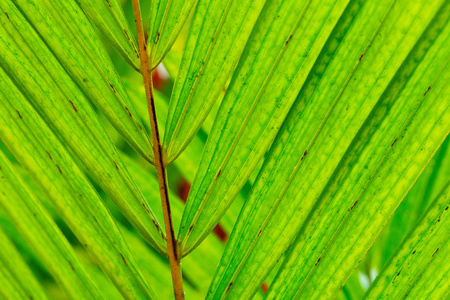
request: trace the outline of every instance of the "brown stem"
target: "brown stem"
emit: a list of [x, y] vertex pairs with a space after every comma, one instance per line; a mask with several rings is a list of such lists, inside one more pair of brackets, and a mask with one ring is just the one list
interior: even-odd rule
[[150, 67], [146, 50], [146, 45], [141, 16], [139, 0], [132, 0], [134, 16], [136, 25], [141, 65], [141, 71], [143, 76], [146, 94], [150, 122], [155, 160], [155, 165], [157, 172], [160, 193], [162, 204], [166, 234], [166, 239], [169, 259], [172, 275], [175, 299], [184, 299], [184, 294], [182, 284], [182, 278], [180, 266], [180, 256], [177, 250], [177, 244], [174, 232], [168, 193], [168, 187], [166, 173], [162, 153], [162, 148], [160, 140], [154, 102], [153, 91]]

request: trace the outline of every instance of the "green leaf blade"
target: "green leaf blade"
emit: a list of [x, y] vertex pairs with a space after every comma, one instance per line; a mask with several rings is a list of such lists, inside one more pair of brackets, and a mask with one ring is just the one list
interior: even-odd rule
[[[48, 48], [67, 72], [130, 145], [148, 161], [153, 162], [153, 154], [150, 141], [146, 133], [142, 130], [143, 126], [114, 68], [110, 59], [89, 20], [79, 6], [72, 1], [26, 1], [20, 0], [13, 3], [6, 1], [4, 5], [4, 11], [12, 16], [4, 22], [8, 26], [10, 21], [15, 28], [16, 32], [10, 31], [14, 37], [23, 36], [24, 43], [29, 43], [33, 50], [40, 43], [44, 42]], [[36, 34], [31, 30], [27, 21], [35, 28]], [[39, 58], [46, 59], [47, 54], [39, 54]], [[18, 17], [13, 17], [15, 13]], [[20, 13], [16, 12], [19, 8]], [[42, 42], [38, 42], [39, 38]]]
[[[321, 277], [309, 282], [319, 284], [319, 288], [311, 287], [300, 297], [323, 291], [329, 297], [333, 297], [345, 281], [341, 281], [336, 291], [336, 284], [331, 285], [327, 278], [336, 278], [338, 270], [325, 272], [327, 267], [334, 266], [328, 257], [328, 263], [323, 263], [324, 257], [320, 255], [321, 244], [330, 241], [323, 236], [328, 225], [332, 234], [334, 226], [340, 226], [337, 220], [353, 209], [358, 194], [352, 197], [344, 192], [357, 192], [371, 174], [358, 174], [356, 170], [376, 170], [379, 162], [385, 154], [382, 149], [390, 149], [397, 141], [396, 136], [415, 109], [426, 91], [445, 63], [445, 52], [436, 46], [414, 78], [414, 83], [408, 82], [410, 69], [415, 71], [420, 59], [397, 78], [391, 83], [398, 70], [443, 3], [438, 3], [424, 11], [421, 6], [413, 7], [415, 15], [404, 10], [404, 4], [398, 2], [391, 6], [390, 0], [383, 3], [358, 2], [351, 2], [344, 16], [350, 17], [355, 5], [362, 7], [357, 18], [358, 22], [370, 22], [363, 26], [354, 21], [348, 32], [344, 32], [343, 45], [350, 43], [353, 47], [341, 47], [334, 53], [331, 62], [321, 65], [331, 53], [324, 53], [299, 96], [274, 143], [236, 225], [224, 256], [210, 288], [209, 298], [239, 295], [245, 297], [253, 295], [276, 262], [288, 248], [306, 220], [312, 220], [302, 241], [308, 241], [308, 249], [318, 251], [317, 257], [305, 254], [301, 264], [299, 255], [305, 253], [298, 249], [289, 264], [290, 268], [283, 272], [284, 278], [290, 282], [285, 285], [281, 279], [272, 290], [271, 297], [290, 298], [295, 296], [296, 284], [301, 284], [311, 269], [321, 268]], [[341, 208], [341, 215], [325, 219], [319, 217], [320, 208], [327, 208], [333, 204]], [[445, 135], [445, 126], [435, 132], [437, 139], [429, 151], [435, 151]], [[334, 180], [345, 179], [359, 180], [362, 185], [356, 188]], [[331, 187], [338, 189], [342, 196], [335, 198], [324, 192]], [[398, 99], [397, 91], [402, 91], [403, 81], [410, 84], [402, 98]], [[429, 114], [433, 121], [441, 122], [441, 116], [436, 110]], [[390, 136], [385, 138], [377, 125], [380, 121], [385, 122], [382, 127]], [[333, 34], [329, 46], [332, 50], [335, 36], [343, 36], [339, 30]], [[379, 19], [364, 17], [368, 15], [373, 16], [373, 9], [378, 10]], [[354, 169], [356, 177], [348, 178], [345, 172]], [[385, 121], [385, 115], [395, 103], [396, 108]], [[380, 149], [376, 157], [371, 160], [371, 149]], [[376, 137], [367, 149], [364, 141], [370, 141], [376, 131]], [[426, 75], [421, 83], [417, 83], [423, 69]], [[402, 30], [409, 25], [415, 23], [410, 32]], [[402, 26], [391, 25], [398, 20], [405, 22]], [[317, 240], [309, 240], [309, 234], [317, 234]], [[365, 137], [360, 142], [358, 132], [363, 132]], [[441, 35], [440, 48], [447, 41]], [[428, 151], [421, 163], [427, 164]], [[425, 16], [416, 22], [414, 15]], [[406, 184], [412, 184], [411, 178], [405, 178]], [[323, 72], [329, 76], [313, 77]], [[362, 158], [357, 152], [367, 150]], [[408, 100], [413, 94], [417, 102]], [[320, 284], [325, 280], [331, 287]], [[433, 99], [426, 99], [429, 107]], [[350, 63], [352, 58], [355, 62], [355, 68]], [[407, 20], [402, 14], [410, 14]], [[419, 124], [424, 119], [415, 119]], [[363, 163], [367, 158], [371, 164]], [[330, 80], [337, 85], [330, 86]], [[333, 214], [334, 210], [330, 208], [328, 212]], [[418, 136], [426, 139], [426, 134]], [[390, 93], [384, 95], [386, 88]], [[411, 176], [416, 176], [420, 169]], [[429, 73], [425, 71], [431, 66]]]
[[148, 38], [147, 41], [147, 46], [150, 64], [152, 69], [156, 68], [168, 52], [178, 36], [188, 17], [193, 8], [195, 8], [198, 0], [175, 1], [171, 0], [160, 0], [158, 1], [151, 1], [151, 12]]
[[[138, 47], [127, 20], [122, 9], [120, 2], [117, 0], [77, 0], [78, 3], [116, 51], [135, 69], [139, 71], [140, 69], [140, 61]], [[69, 2], [75, 2], [71, 0]]]
[[403, 201], [396, 210], [394, 214], [384, 228], [382, 232], [366, 256], [370, 256], [370, 262], [372, 266], [380, 271], [407, 235], [419, 220], [425, 210], [444, 187], [447, 181], [450, 180], [450, 169], [446, 167], [450, 164], [450, 138], [447, 137], [435, 155]]
[[172, 94], [163, 145], [166, 152], [166, 163], [170, 164], [183, 150], [196, 134], [226, 84], [240, 57], [249, 36], [265, 1], [257, 0], [236, 1], [232, 0], [226, 1], [215, 1], [200, 0], [197, 5], [175, 85]]
[[[48, 299], [42, 288], [11, 241], [0, 227], [0, 279], [2, 283], [0, 286], [0, 296], [4, 299], [26, 299], [24, 298], [42, 300]], [[0, 153], [0, 160], [4, 154]]]
[[18, 90], [4, 72], [0, 68], [0, 74], [2, 90], [0, 105], [1, 118], [0, 137], [49, 199], [89, 253], [93, 256], [105, 272], [118, 288], [124, 296], [129, 297], [154, 298], [153, 293], [145, 282], [133, 257], [110, 215], [93, 187], [78, 167], [62, 144]]
[[[360, 178], [368, 178], [354, 187], [359, 196], [344, 195], [350, 199], [344, 202], [343, 197], [334, 195], [334, 200], [326, 202], [316, 209], [308, 222], [297, 237], [285, 263], [283, 270], [279, 275], [278, 281], [273, 287], [271, 298], [290, 295], [301, 297], [306, 294], [316, 295], [318, 289], [324, 294], [331, 297], [337, 293], [348, 277], [364, 256], [387, 221], [422, 171], [449, 131], [449, 110], [448, 103], [442, 103], [436, 108], [435, 101], [447, 93], [444, 82], [449, 79], [448, 64], [446, 70], [442, 72], [441, 77], [433, 86], [437, 89], [431, 94], [427, 94], [408, 122], [408, 126], [393, 140], [392, 144], [386, 146], [391, 148], [379, 165], [375, 165], [375, 173], [371, 175], [362, 173]], [[289, 280], [288, 276], [298, 276], [298, 281]], [[304, 267], [303, 271], [293, 266], [298, 263]], [[312, 227], [317, 228], [316, 233], [310, 233]], [[340, 199], [342, 208], [337, 209], [338, 203]], [[416, 97], [424, 96], [416, 93]], [[328, 208], [323, 208], [328, 202]], [[420, 72], [415, 76], [422, 76]], [[369, 165], [369, 170], [374, 168]], [[334, 222], [332, 226], [326, 227]], [[307, 240], [311, 241], [308, 245]]]
[[[443, 262], [443, 258], [448, 256], [449, 252], [448, 239], [450, 235], [450, 219], [448, 209], [450, 202], [450, 181], [433, 202], [416, 225], [410, 232], [380, 273], [365, 295], [364, 299], [376, 299], [405, 298], [416, 299], [420, 298], [439, 299], [444, 299], [446, 294], [448, 294], [448, 285], [440, 281], [445, 281], [445, 276], [450, 270], [447, 264]], [[441, 259], [434, 259], [439, 250]], [[425, 271], [433, 276], [423, 276]]]
[[[90, 103], [83, 93], [55, 57], [24, 20], [12, 4], [4, 2], [0, 6], [8, 11], [8, 15], [2, 14], [1, 21], [7, 33], [0, 38], [0, 42], [7, 50], [0, 55], [0, 63], [14, 78], [18, 85], [27, 95], [29, 99], [46, 121], [76, 155], [97, 182], [105, 191], [148, 242], [161, 252], [165, 252], [165, 243], [157, 221], [146, 201], [133, 181], [109, 137], [106, 133]], [[25, 37], [21, 38], [20, 32], [26, 33]], [[26, 41], [33, 42], [32, 47]], [[18, 32], [17, 28], [23, 29]]]
[[[323, 6], [317, 2], [283, 1], [272, 1], [267, 3], [254, 30], [220, 109], [204, 152], [200, 166], [189, 197], [180, 232], [184, 253], [191, 251], [210, 231], [220, 219], [259, 162], [266, 153], [296, 97], [302, 85], [339, 17], [347, 5], [346, 1], [331, 1]], [[319, 20], [312, 26], [308, 25], [315, 16]]]
[[[84, 299], [93, 298], [104, 299], [97, 286], [93, 284], [92, 280], [81, 265], [71, 247], [65, 238], [39, 201], [30, 190], [26, 188], [27, 184], [22, 179], [14, 170], [11, 164], [2, 152], [0, 155], [0, 159], [2, 179], [0, 201], [0, 205], [8, 215], [19, 231], [54, 278], [61, 286], [65, 291], [67, 295], [73, 299]], [[23, 275], [18, 277], [20, 280]], [[33, 284], [32, 280], [29, 285]]]

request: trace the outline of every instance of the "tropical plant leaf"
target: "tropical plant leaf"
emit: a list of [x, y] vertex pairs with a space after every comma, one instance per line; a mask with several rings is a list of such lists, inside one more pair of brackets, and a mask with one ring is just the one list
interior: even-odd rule
[[[450, 290], [450, 283], [448, 280], [448, 274], [450, 271], [450, 264], [445, 262], [450, 255], [450, 244], [448, 241], [450, 234], [450, 219], [448, 210], [450, 203], [450, 180], [441, 192], [432, 203], [419, 221], [392, 256], [366, 294], [364, 299], [390, 299], [394, 298], [409, 299], [445, 299]], [[422, 276], [428, 274], [430, 276]]]
[[[441, 2], [429, 3], [423, 2], [408, 6], [409, 10], [405, 11], [406, 3], [397, 0], [392, 7], [390, 1], [380, 3], [352, 1], [324, 49], [271, 149], [232, 234], [221, 263], [210, 288], [209, 298], [236, 295], [246, 298], [252, 295], [276, 262], [287, 249], [298, 232], [302, 229], [267, 296], [289, 299], [295, 296], [304, 297], [335, 296], [367, 250], [381, 229], [419, 175], [449, 131], [448, 116], [448, 103], [435, 101], [444, 95], [448, 71], [442, 71], [449, 59], [444, 46], [448, 41], [447, 9]], [[430, 94], [430, 84], [437, 88]]]
[[[183, 259], [183, 275], [186, 279], [186, 284], [193, 285], [185, 291], [190, 294], [186, 295], [191, 297], [195, 294], [193, 288], [200, 290], [204, 297], [207, 291], [210, 280], [214, 274], [215, 268], [219, 261], [224, 249], [224, 246], [215, 235], [210, 235], [195, 252], [193, 252], [190, 256]], [[149, 172], [135, 161], [124, 155], [124, 160], [130, 170], [139, 186], [142, 186], [142, 191], [150, 205], [155, 207], [160, 202], [157, 178], [155, 174], [149, 176]], [[179, 226], [184, 208], [184, 204], [175, 193], [171, 192], [169, 196], [171, 201], [172, 214], [174, 227], [176, 230]], [[146, 258], [144, 250], [137, 250], [135, 255], [137, 259], [141, 258], [142, 261], [146, 261], [145, 265], [163, 264], [167, 271], [165, 278], [170, 282], [170, 268], [167, 260], [165, 263], [157, 262], [150, 264], [156, 258]], [[152, 286], [164, 287], [164, 281], [153, 273], [152, 275], [153, 267], [149, 271], [152, 278], [150, 283], [154, 282], [158, 284]], [[138, 249], [142, 249], [142, 242], [137, 241], [136, 237], [128, 237], [133, 240]], [[163, 213], [160, 207], [154, 212], [158, 217], [162, 218]], [[162, 298], [167, 298], [167, 295], [161, 295]], [[159, 291], [155, 291], [158, 295]]]
[[[120, 228], [127, 242], [134, 250], [135, 256], [142, 268], [143, 273], [150, 285], [158, 288], [154, 290], [156, 295], [159, 299], [169, 299], [173, 298], [173, 289], [171, 283], [171, 272], [169, 263], [166, 259], [161, 259], [160, 255], [147, 246], [139, 236], [124, 228]], [[184, 285], [185, 293], [191, 298], [200, 298], [196, 286], [187, 281]], [[155, 200], [160, 201], [157, 197]]]
[[[251, 36], [221, 106], [203, 154], [202, 160], [191, 190], [183, 218], [179, 236], [184, 254], [189, 253], [215, 226], [232, 202], [267, 151], [321, 50], [346, 6], [346, 1], [286, 1], [278, 0], [267, 2]], [[315, 128], [321, 123], [317, 119], [314, 124]], [[347, 60], [356, 58], [347, 56]]]
[[[54, 56], [65, 70], [81, 88], [131, 146], [147, 160], [153, 161], [153, 155], [150, 142], [146, 133], [142, 130], [143, 126], [125, 91], [108, 55], [89, 20], [75, 1], [32, 0], [34, 1], [22, 0], [14, 1], [8, 0], [1, 4], [6, 18], [2, 18], [5, 29], [16, 40], [15, 42], [21, 46], [32, 49], [38, 57], [30, 56], [31, 63], [41, 62], [47, 66], [44, 62], [53, 59], [48, 56]], [[14, 50], [9, 47], [4, 47], [8, 52]], [[19, 57], [23, 53], [18, 52], [14, 53]]]
[[[69, 297], [73, 299], [81, 299], [92, 298], [105, 299], [98, 288], [80, 264], [72, 249], [66, 239], [46, 211], [40, 202], [27, 187], [27, 185], [20, 176], [14, 170], [11, 164], [1, 151], [0, 153], [0, 172], [1, 176], [0, 195], [0, 205], [5, 211], [26, 240], [54, 278], [66, 292]], [[12, 256], [8, 269], [12, 272], [18, 272], [22, 273], [21, 267], [19, 270], [20, 263], [13, 262]], [[12, 276], [20, 280], [25, 279], [27, 283], [22, 288], [33, 287], [33, 280], [22, 276]], [[3, 249], [7, 246], [8, 241], [6, 239]], [[25, 270], [23, 274], [27, 274]]]
[[[411, 99], [422, 99], [408, 121], [408, 125], [396, 135], [389, 134], [392, 128], [387, 119], [380, 127], [384, 128], [373, 134], [372, 139], [380, 138], [384, 139], [385, 156], [377, 159], [379, 150], [368, 153], [369, 148], [358, 155], [372, 160], [361, 161], [348, 176], [350, 184], [338, 179], [334, 185], [347, 186], [352, 190], [346, 193], [344, 189], [336, 195], [337, 186], [325, 194], [324, 201], [317, 205], [289, 252], [282, 271], [279, 275], [278, 281], [274, 286], [269, 298], [310, 295], [317, 298], [317, 291], [330, 297], [336, 294], [368, 250], [387, 221], [420, 174], [449, 131], [449, 103], [437, 101], [450, 91], [444, 82], [449, 80], [448, 52], [442, 51], [434, 59], [435, 64], [423, 65], [416, 70], [415, 79], [428, 76], [426, 66], [434, 69], [442, 63], [447, 64], [439, 79], [433, 83], [433, 92], [426, 93], [425, 82], [417, 84], [409, 93], [399, 95], [398, 103], [412, 103]], [[428, 51], [432, 57], [442, 45], [438, 42], [448, 43], [450, 28], [447, 21], [446, 31], [433, 45], [437, 47]], [[400, 114], [410, 110], [407, 106], [392, 107], [391, 112]], [[443, 19], [438, 17], [433, 23], [431, 28], [440, 23]], [[360, 170], [366, 166], [370, 173]], [[373, 168], [374, 161], [379, 163]], [[368, 178], [365, 180], [358, 180], [358, 178]], [[325, 273], [334, 275], [327, 277]], [[390, 139], [393, 143], [388, 145]], [[314, 226], [315, 232], [311, 231]]]
[[[2, 283], [0, 286], [0, 295], [2, 299], [35, 299], [39, 300], [48, 299], [42, 288], [28, 267], [18, 251], [0, 227], [0, 279]], [[0, 153], [0, 159], [4, 158], [2, 157], [2, 153]], [[5, 195], [0, 195], [1, 199]]]
[[[446, 0], [243, 0], [156, 0], [145, 2], [137, 0], [0, 0], [0, 167], [0, 247], [0, 267], [0, 298], [46, 297], [53, 299], [132, 299], [170, 298], [174, 293], [176, 299], [273, 299], [333, 298], [351, 300], [365, 298], [447, 298], [450, 285], [448, 210], [450, 185], [447, 155], [450, 129], [450, 2]], [[164, 216], [167, 239], [158, 222]], [[139, 53], [134, 33], [139, 33]], [[129, 27], [134, 17], [137, 28]], [[446, 189], [433, 201], [446, 184]]]
[[[129, 26], [119, 1], [117, 0], [77, 0], [77, 2], [116, 51], [134, 68], [139, 71], [140, 69], [140, 63], [139, 54], [136, 41]], [[74, 0], [69, 0], [64, 4], [70, 9], [74, 9]]]
[[199, 0], [196, 8], [186, 44], [177, 78], [172, 93], [163, 144], [166, 154], [166, 163], [170, 164], [186, 147], [198, 131], [227, 82], [239, 59], [253, 27], [264, 4], [264, 0], [229, 1], [212, 0]]
[[131, 297], [154, 298], [153, 293], [145, 282], [133, 257], [109, 213], [95, 190], [58, 139], [27, 101], [0, 67], [0, 80], [2, 88], [0, 92], [0, 137], [49, 199], [55, 208], [83, 245], [125, 297]]
[[147, 42], [147, 46], [150, 64], [152, 69], [156, 68], [168, 52], [178, 36], [186, 21], [190, 13], [197, 3], [197, 0], [174, 1], [172, 0], [158, 0], [156, 1], [151, 1], [150, 14], [150, 21]]
[[[191, 184], [197, 170], [203, 149], [212, 126], [214, 118], [217, 114], [218, 106], [213, 108], [197, 134], [180, 156], [173, 162], [172, 166], [176, 167], [187, 183]], [[247, 187], [242, 190], [236, 197], [235, 201], [228, 211], [223, 217], [220, 224], [225, 229], [227, 233], [231, 232], [245, 199], [245, 196], [254, 180], [254, 177], [246, 182]], [[144, 87], [136, 84], [133, 80], [127, 79], [124, 84], [139, 114], [143, 117], [147, 114]], [[159, 124], [164, 124], [166, 119], [165, 113], [168, 109], [169, 99], [159, 91], [155, 90], [154, 94], [156, 111], [160, 113], [157, 115]], [[140, 184], [138, 179], [133, 174], [143, 173], [142, 169], [141, 172], [132, 171], [133, 176], [141, 189], [146, 196], [144, 190], [151, 188], [148, 183], [144, 184], [145, 180]], [[158, 203], [153, 204], [149, 203], [155, 212], [158, 219], [161, 219], [162, 215]], [[174, 216], [175, 228], [179, 228], [179, 220]], [[129, 167], [133, 163], [126, 159], [126, 165]], [[161, 134], [165, 130], [164, 125], [160, 127]], [[171, 196], [170, 199], [177, 199]], [[217, 104], [220, 104], [221, 98]], [[156, 194], [160, 192], [155, 190]]]
[[435, 155], [419, 178], [395, 212], [370, 250], [370, 262], [377, 270], [381, 270], [384, 265], [394, 253], [398, 247], [423, 214], [426, 209], [443, 188], [450, 179], [450, 170], [448, 167], [450, 164], [450, 139], [448, 136]]
[[[15, 82], [27, 95], [31, 102], [49, 125], [55, 130], [65, 143], [76, 155], [97, 182], [111, 198], [135, 227], [155, 248], [164, 253], [165, 243], [157, 222], [148, 205], [127, 170], [110, 139], [101, 125], [91, 105], [82, 92], [71, 79], [52, 53], [40, 39], [14, 6], [9, 1], [4, 1], [0, 6], [7, 14], [0, 15], [0, 21], [6, 33], [0, 37], [0, 46], [7, 50], [0, 53], [0, 66], [11, 74]], [[9, 80], [4, 77], [2, 85], [6, 92]], [[12, 99], [16, 91], [12, 90], [4, 95]], [[26, 99], [17, 95], [17, 105], [21, 101], [26, 103]], [[105, 105], [109, 106], [113, 100], [107, 101], [102, 97]]]

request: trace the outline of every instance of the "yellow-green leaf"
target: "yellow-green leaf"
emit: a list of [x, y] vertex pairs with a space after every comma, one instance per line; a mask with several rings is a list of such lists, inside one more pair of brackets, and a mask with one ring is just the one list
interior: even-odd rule
[[155, 0], [150, 2], [150, 21], [147, 42], [147, 51], [149, 56], [149, 60], [151, 65], [151, 69], [156, 68], [168, 52], [178, 36], [192, 10], [196, 5], [198, 0], [186, 0], [182, 1], [172, 0]]
[[[37, 57], [30, 57], [31, 62], [48, 60], [50, 55], [54, 56], [58, 62], [80, 87], [130, 145], [148, 161], [153, 161], [153, 154], [150, 141], [143, 130], [143, 126], [120, 80], [105, 49], [90, 22], [77, 3], [73, 1], [33, 0], [21, 0], [15, 1], [7, 0], [1, 4], [4, 15], [2, 19], [6, 31], [14, 38], [17, 43], [32, 49]], [[3, 46], [4, 51], [14, 51], [8, 47]], [[43, 41], [46, 49], [41, 49]], [[5, 40], [9, 37], [5, 35]]]
[[[112, 46], [131, 66], [137, 70], [140, 70], [140, 62], [139, 53], [136, 41], [125, 16], [120, 3], [118, 0], [76, 0], [92, 21]], [[56, 2], [60, 2], [62, 8], [73, 9], [74, 0], [68, 0], [62, 1], [56, 0]]]
[[153, 293], [143, 278], [137, 265], [129, 249], [109, 212], [105, 207], [94, 188], [77, 165], [56, 135], [51, 130], [4, 72], [2, 68], [0, 68], [0, 132], [0, 137], [18, 160], [49, 199], [55, 208], [83, 245], [125, 297], [132, 298], [154, 298]]
[[[0, 205], [8, 215], [13, 223], [47, 269], [64, 290], [71, 299], [87, 299], [91, 298], [104, 299], [102, 294], [80, 263], [73, 250], [66, 239], [40, 202], [29, 189], [23, 179], [14, 170], [12, 165], [2, 152], [0, 152]], [[18, 280], [25, 279], [18, 275]], [[30, 280], [30, 286], [34, 283]], [[2, 249], [8, 245], [4, 245]], [[0, 96], [3, 102], [3, 97]]]
[[[444, 1], [431, 3], [424, 1], [411, 4], [407, 0], [390, 2], [351, 1], [331, 35], [275, 140], [242, 211], [210, 289], [209, 297], [237, 296], [247, 298], [254, 294], [266, 276], [288, 248], [289, 252], [267, 297], [284, 299], [301, 298], [335, 297], [379, 232], [447, 135], [450, 127], [448, 101], [436, 101], [448, 92], [448, 53], [444, 45], [448, 44], [450, 26], [446, 20], [447, 10]], [[290, 246], [296, 236], [295, 244]]]
[[[3, 68], [10, 74], [17, 85], [26, 95], [37, 111], [78, 158], [96, 181], [113, 200], [127, 218], [146, 239], [150, 243], [164, 254], [165, 243], [157, 222], [146, 201], [133, 181], [109, 137], [100, 123], [97, 116], [85, 95], [76, 82], [72, 81], [66, 69], [60, 64], [58, 59], [37, 34], [12, 3], [8, 0], [1, 3], [0, 8], [7, 13], [0, 15], [0, 21], [5, 33], [0, 36], [0, 44], [5, 50], [0, 53], [0, 62]], [[115, 100], [101, 97], [103, 104], [109, 107]], [[5, 80], [1, 86], [6, 90], [8, 84]], [[18, 96], [17, 103], [27, 100]], [[10, 94], [15, 95], [11, 90]]]
[[[28, 267], [18, 251], [15, 247], [10, 239], [6, 235], [0, 227], [0, 297], [3, 299], [30, 299], [43, 300], [48, 299], [39, 283]], [[0, 150], [0, 161], [3, 157], [3, 154]]]
[[[203, 154], [201, 162], [188, 199], [180, 230], [179, 237], [184, 254], [191, 252], [214, 227], [223, 215], [267, 151], [320, 52], [349, 1], [311, 1], [271, 0], [266, 3], [248, 43], [220, 108]], [[353, 63], [345, 66], [352, 68], [361, 54], [353, 54], [345, 59]], [[320, 123], [318, 118], [312, 125], [315, 129]], [[380, 21], [374, 17], [373, 22]]]
[[450, 245], [449, 241], [450, 233], [450, 215], [449, 211], [450, 199], [450, 181], [432, 203], [419, 221], [399, 247], [387, 263], [375, 281], [365, 295], [364, 299], [445, 299], [450, 291], [450, 282], [447, 275], [450, 271], [450, 265], [446, 262], [450, 254]]
[[251, 32], [264, 4], [265, 0], [246, 0], [242, 1], [232, 0], [225, 1], [221, 0], [199, 0], [193, 18], [178, 74], [171, 97], [163, 145], [166, 163], [170, 164], [186, 147], [198, 131], [230, 77], [240, 57]]

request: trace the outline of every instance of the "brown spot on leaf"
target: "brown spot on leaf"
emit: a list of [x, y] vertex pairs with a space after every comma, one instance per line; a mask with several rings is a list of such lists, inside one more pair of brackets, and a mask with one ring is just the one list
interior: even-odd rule
[[258, 237], [260, 237], [262, 233], [262, 230], [260, 230], [258, 234]]
[[432, 258], [439, 250], [439, 249], [438, 247], [434, 253], [433, 252]]
[[358, 202], [358, 200], [356, 201], [355, 202], [350, 209], [351, 210], [355, 207]]
[[288, 39], [285, 43], [285, 45], [287, 45], [293, 36], [294, 35], [290, 35]]
[[156, 45], [159, 41], [160, 37], [160, 33], [158, 32], [157, 31], [156, 41], [155, 39], [155, 43]]
[[228, 286], [225, 293], [228, 293], [233, 283], [232, 281]]
[[301, 161], [305, 158], [308, 153], [306, 149], [301, 159]]
[[416, 250], [414, 250], [412, 254], [415, 254], [416, 252]]
[[362, 54], [359, 59], [360, 62], [364, 57], [364, 54]]
[[21, 119], [23, 119], [19, 111], [16, 109], [16, 111]]
[[152, 221], [158, 231], [160, 231], [160, 229], [158, 225], [154, 219], [152, 219]]
[[189, 228], [188, 233], [190, 233], [192, 231], [193, 227], [193, 226], [192, 224]]
[[70, 264], [72, 270], [75, 271], [74, 267], [70, 261], [68, 260], [69, 265]]
[[426, 91], [423, 96], [427, 96], [425, 95], [429, 92], [427, 91], [430, 91], [431, 87], [430, 85]]
[[395, 139], [391, 145], [391, 147], [393, 147], [397, 140], [397, 138], [395, 138]]
[[109, 1], [110, 0], [106, 0], [106, 2], [107, 2], [109, 7], [112, 7]]
[[321, 256], [315, 264], [316, 267], [318, 263], [319, 263], [321, 259]]
[[114, 93], [116, 93], [116, 91], [114, 87], [110, 82], [109, 84], [112, 89], [113, 89]]
[[131, 113], [127, 107], [126, 105], [125, 108], [127, 111], [130, 117], [133, 118], [132, 114]]
[[8, 19], [10, 19], [8, 13], [5, 12], [6, 15]]
[[128, 40], [131, 42], [131, 40], [125, 28], [124, 31], [124, 32]]
[[70, 102], [72, 106], [75, 111], [75, 112], [79, 112], [78, 111], [74, 104], [70, 99], [69, 102]]
[[114, 159], [113, 161], [116, 169], [118, 170], [119, 168], [116, 162], [115, 161]]
[[392, 282], [393, 284], [395, 282], [396, 278], [400, 275], [401, 271], [401, 268], [399, 271], [395, 276]]
[[219, 171], [216, 177], [216, 180], [221, 174], [221, 169], [219, 169]]
[[53, 159], [49, 152], [47, 150], [46, 152], [51, 160], [53, 160]]
[[268, 290], [268, 284], [267, 286], [266, 282], [262, 282], [264, 283], [260, 286], [262, 287], [260, 287], [264, 294], [266, 294]]
[[122, 259], [125, 264], [126, 266], [127, 264], [127, 262], [125, 258], [122, 254], [123, 253], [119, 253], [122, 258]]
[[143, 207], [145, 208], [148, 213], [150, 213], [150, 212], [144, 203], [142, 203]]
[[62, 171], [58, 164], [55, 164], [57, 167], [60, 173], [62, 174]]

